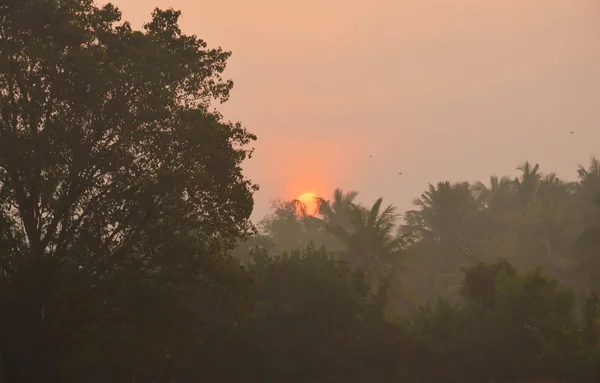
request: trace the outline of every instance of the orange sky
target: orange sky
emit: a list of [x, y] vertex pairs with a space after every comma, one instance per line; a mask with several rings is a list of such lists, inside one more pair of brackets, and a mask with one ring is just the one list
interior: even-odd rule
[[371, 202], [380, 196], [404, 210], [432, 181], [487, 179], [490, 173], [515, 174], [514, 168], [525, 159], [540, 162], [543, 170], [554, 171], [567, 178], [574, 178], [577, 164], [588, 162], [590, 155], [600, 156], [600, 2], [593, 0], [314, 0], [293, 1], [257, 0], [118, 0], [114, 2], [136, 27], [148, 19], [153, 7], [173, 7], [183, 11], [182, 26], [186, 33], [197, 34], [211, 45], [234, 51], [227, 74], [236, 82], [230, 102], [220, 107], [227, 119], [240, 120], [259, 137], [254, 158], [246, 164], [246, 174], [262, 186], [256, 197], [255, 219], [264, 216], [273, 197], [292, 198], [305, 191], [329, 195], [335, 187], [361, 192], [361, 200]]

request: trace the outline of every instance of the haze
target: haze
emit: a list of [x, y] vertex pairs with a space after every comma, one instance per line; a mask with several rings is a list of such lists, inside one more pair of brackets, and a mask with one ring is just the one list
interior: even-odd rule
[[208, 382], [315, 383], [600, 383], [600, 85], [600, 0], [487, 0], [263, 1], [116, 0], [116, 7], [85, 0], [0, 0], [0, 355], [0, 383]]
[[308, 190], [327, 197], [335, 187], [361, 191], [360, 200], [371, 201], [380, 196], [405, 211], [430, 182], [487, 179], [490, 173], [509, 174], [524, 160], [541, 163], [542, 170], [555, 171], [562, 177], [573, 180], [577, 163], [587, 164], [590, 156], [598, 155], [600, 87], [599, 4], [593, 0], [479, 0], [358, 1], [307, 0], [300, 3], [268, 0], [204, 2], [185, 0], [116, 0], [126, 19], [138, 26], [148, 19], [154, 7], [181, 9], [184, 32], [196, 34], [212, 45], [234, 52], [226, 74], [236, 82], [230, 101], [219, 108], [228, 119], [240, 120], [259, 137], [254, 158], [247, 163], [245, 174], [262, 187], [255, 197], [254, 219], [264, 216], [272, 198], [290, 199]]

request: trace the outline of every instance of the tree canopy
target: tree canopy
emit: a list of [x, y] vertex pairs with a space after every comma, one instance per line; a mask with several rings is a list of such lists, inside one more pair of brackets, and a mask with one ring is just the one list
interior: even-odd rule
[[7, 370], [13, 371], [15, 379], [34, 379], [34, 376], [60, 376], [60, 360], [92, 326], [103, 326], [127, 320], [129, 305], [141, 302], [134, 291], [146, 285], [164, 291], [153, 283], [181, 285], [188, 278], [220, 278], [210, 272], [238, 238], [249, 233], [254, 185], [241, 173], [241, 163], [252, 151], [246, 146], [256, 138], [237, 123], [226, 123], [218, 112], [210, 110], [211, 101], [225, 101], [233, 84], [221, 77], [230, 53], [210, 48], [199, 38], [183, 34], [178, 25], [179, 11], [157, 9], [141, 31], [133, 30], [112, 4], [99, 9], [91, 1], [21, 0], [1, 2], [0, 9], [0, 249], [0, 277], [2, 312], [2, 350]]

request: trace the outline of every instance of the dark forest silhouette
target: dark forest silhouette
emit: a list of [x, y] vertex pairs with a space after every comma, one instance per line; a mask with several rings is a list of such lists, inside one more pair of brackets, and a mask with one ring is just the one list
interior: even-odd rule
[[251, 155], [254, 136], [239, 123], [227, 122], [212, 106], [227, 99], [233, 83], [221, 76], [231, 55], [179, 30], [179, 11], [157, 9], [142, 30], [134, 30], [111, 4], [99, 8], [89, 0], [0, 0], [0, 383], [67, 382], [367, 382], [599, 382], [600, 310], [596, 293], [600, 288], [600, 164], [595, 160], [578, 170], [577, 182], [565, 182], [526, 161], [517, 179], [492, 177], [487, 182], [433, 183], [414, 203], [415, 209], [402, 214], [379, 199], [367, 206], [356, 203], [357, 192], [334, 190], [331, 199], [318, 201], [318, 216], [307, 215], [297, 201], [276, 201], [270, 214], [255, 227], [249, 220], [257, 187], [243, 175], [241, 165]]

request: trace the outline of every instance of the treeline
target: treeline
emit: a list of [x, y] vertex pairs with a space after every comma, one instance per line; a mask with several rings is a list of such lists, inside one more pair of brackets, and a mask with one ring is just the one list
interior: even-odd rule
[[252, 249], [262, 249], [274, 254], [284, 251], [304, 248], [312, 241], [318, 248], [323, 246], [333, 254], [368, 272], [373, 287], [381, 280], [388, 280], [396, 297], [392, 304], [405, 313], [415, 304], [434, 303], [439, 295], [452, 300], [458, 299], [463, 267], [471, 267], [474, 261], [491, 262], [508, 259], [518, 270], [531, 270], [539, 266], [549, 275], [570, 286], [582, 297], [600, 289], [597, 228], [600, 224], [600, 207], [597, 194], [600, 190], [600, 163], [593, 157], [587, 167], [579, 166], [577, 182], [564, 182], [553, 173], [541, 173], [539, 166], [526, 162], [518, 168], [521, 174], [516, 178], [491, 176], [489, 182], [441, 182], [431, 185], [414, 201], [415, 209], [400, 214], [394, 206], [385, 206], [381, 198], [369, 207], [356, 203], [358, 192], [346, 192], [336, 189], [331, 199], [317, 199], [318, 212], [316, 216], [307, 213], [299, 201], [276, 201], [271, 212], [259, 224], [259, 232], [248, 240], [239, 243], [234, 254], [245, 263]]
[[[300, 301], [312, 296], [313, 287], [320, 292], [313, 300], [319, 303], [324, 296], [332, 307], [336, 302], [312, 275], [305, 275], [307, 266], [316, 262], [315, 254], [326, 254], [329, 260], [355, 273], [357, 285], [368, 291], [370, 309], [376, 308], [373, 323], [363, 322], [375, 350], [375, 361], [363, 354], [358, 362], [345, 352], [350, 348], [337, 339], [336, 344], [344, 345], [336, 355], [346, 361], [343, 371], [366, 370], [367, 376], [354, 372], [339, 379], [351, 381], [470, 382], [589, 382], [600, 380], [598, 332], [600, 328], [600, 308], [597, 295], [597, 264], [600, 254], [600, 163], [593, 157], [589, 166], [578, 168], [579, 181], [563, 182], [553, 174], [544, 174], [527, 162], [520, 167], [521, 175], [515, 179], [491, 177], [489, 184], [441, 182], [428, 188], [414, 203], [417, 208], [401, 216], [393, 206], [384, 207], [381, 198], [369, 207], [356, 203], [357, 193], [336, 190], [330, 200], [318, 199], [318, 215], [309, 215], [299, 201], [276, 201], [271, 213], [260, 222], [258, 234], [239, 244], [234, 253], [251, 271], [265, 262], [282, 266], [293, 261], [297, 267], [278, 271], [280, 285], [273, 290], [293, 291]], [[311, 332], [303, 338], [316, 338], [315, 349], [304, 349], [316, 355], [328, 338]], [[318, 308], [327, 314], [320, 326], [328, 326], [330, 314], [326, 308]], [[357, 309], [349, 318], [364, 318], [362, 310]], [[311, 325], [303, 330], [319, 328], [317, 324], [304, 320]], [[331, 328], [346, 328], [341, 320]], [[308, 380], [320, 381], [318, 372]], [[347, 334], [361, 333], [356, 330], [345, 330]]]
[[[443, 183], [426, 192], [401, 226], [394, 207], [383, 207], [381, 199], [368, 208], [355, 203], [356, 194], [337, 191], [331, 201], [320, 201], [320, 219], [297, 212], [297, 202], [281, 203], [255, 234], [250, 219], [256, 186], [243, 175], [241, 167], [256, 137], [238, 123], [227, 122], [211, 105], [227, 100], [232, 83], [222, 77], [229, 54], [179, 30], [179, 11], [157, 9], [142, 30], [134, 30], [111, 4], [99, 8], [90, 0], [4, 0], [0, 2], [0, 382], [268, 382], [523, 382], [528, 381], [597, 382], [599, 315], [594, 282], [598, 214], [591, 201], [598, 186], [598, 165], [581, 172], [581, 182], [569, 185], [527, 166], [518, 180], [496, 180], [489, 189]], [[545, 271], [531, 271], [540, 264]]]

